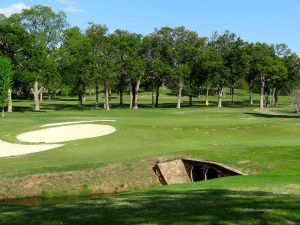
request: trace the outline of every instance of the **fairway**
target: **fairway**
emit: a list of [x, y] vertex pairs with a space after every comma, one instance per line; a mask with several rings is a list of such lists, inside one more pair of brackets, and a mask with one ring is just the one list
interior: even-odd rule
[[[221, 217], [230, 212], [233, 216], [224, 216], [227, 222], [236, 219], [237, 214], [230, 209], [222, 213], [219, 208], [227, 207], [228, 201], [245, 215], [240, 219], [241, 223], [255, 223], [254, 216], [260, 221], [272, 218], [274, 224], [280, 224], [290, 221], [299, 221], [300, 167], [299, 163], [300, 133], [298, 117], [288, 113], [288, 98], [282, 97], [284, 104], [275, 111], [283, 113], [287, 116], [262, 114], [254, 111], [255, 107], [239, 107], [245, 97], [241, 91], [239, 102], [235, 107], [215, 108], [212, 100], [209, 108], [202, 106], [186, 107], [180, 110], [166, 107], [158, 109], [144, 108], [134, 111], [124, 108], [116, 108], [110, 111], [93, 110], [93, 101], [88, 99], [83, 110], [67, 110], [77, 103], [63, 99], [44, 103], [42, 112], [30, 112], [28, 102], [21, 101], [16, 107], [19, 111], [9, 115], [1, 121], [0, 135], [5, 142], [20, 143], [16, 136], [21, 133], [39, 129], [45, 124], [80, 121], [94, 121], [93, 124], [103, 124], [114, 126], [117, 131], [105, 136], [66, 142], [61, 147], [43, 152], [16, 157], [0, 158], [0, 173], [2, 178], [0, 191], [1, 197], [22, 197], [37, 195], [45, 197], [86, 195], [127, 191], [135, 192], [115, 197], [104, 197], [97, 200], [71, 201], [70, 210], [83, 204], [88, 205], [82, 213], [91, 215], [91, 225], [101, 217], [101, 210], [97, 213], [93, 211], [93, 207], [101, 207], [107, 201], [112, 205], [104, 210], [109, 213], [104, 215], [107, 221], [111, 221], [109, 217], [119, 213], [113, 208], [124, 204], [137, 209], [135, 218], [141, 223], [151, 220], [155, 223], [164, 224], [167, 218], [162, 216], [155, 219], [156, 210], [167, 210], [170, 200], [174, 210], [185, 210], [184, 219], [188, 215], [192, 220], [177, 224], [192, 224], [197, 214], [195, 210], [204, 210], [202, 202], [207, 202], [208, 207]], [[162, 188], [156, 180], [151, 168], [156, 160], [188, 157], [224, 163], [250, 175], [246, 176], [230, 177], [189, 184], [167, 186]], [[25, 218], [30, 218], [28, 210], [32, 212], [39, 209], [32, 206], [21, 208], [16, 206], [1, 206], [0, 217], [3, 221], [9, 221], [16, 216], [27, 225], [31, 223]], [[39, 224], [51, 217], [52, 213], [56, 215], [57, 221], [63, 220], [65, 224], [72, 224], [63, 219], [63, 215], [68, 212], [61, 209], [62, 205], [49, 208], [47, 214], [41, 214], [45, 219], [37, 217], [34, 224]], [[165, 96], [162, 100], [162, 106], [172, 106], [172, 98]], [[156, 201], [154, 209], [145, 202], [154, 201], [155, 197], [161, 199], [160, 203]], [[203, 221], [211, 223], [218, 220], [201, 217]], [[149, 94], [145, 93], [141, 96], [142, 102], [146, 102]], [[131, 220], [126, 214], [125, 212], [120, 215], [131, 224]], [[138, 218], [139, 210], [147, 211], [142, 218]], [[12, 210], [17, 212], [14, 216], [6, 213]], [[285, 215], [277, 222], [274, 218]], [[193, 203], [185, 204], [189, 199], [193, 199]], [[145, 192], [140, 190], [153, 187]], [[252, 205], [245, 202], [258, 202]], [[209, 202], [217, 202], [214, 206]], [[283, 206], [288, 203], [289, 207]]]
[[[187, 153], [192, 156], [228, 164], [240, 168], [246, 172], [255, 172], [256, 166], [261, 168], [263, 173], [269, 163], [274, 164], [275, 155], [290, 152], [296, 162], [298, 153], [292, 154], [293, 150], [286, 147], [296, 148], [300, 142], [298, 138], [300, 132], [298, 118], [293, 118], [278, 116], [270, 116], [254, 112], [255, 107], [240, 108], [238, 107], [218, 109], [212, 106], [207, 109], [202, 106], [178, 110], [170, 108], [153, 109], [145, 108], [135, 111], [127, 109], [116, 109], [108, 112], [104, 111], [92, 110], [93, 106], [87, 103], [86, 109], [69, 111], [66, 110], [73, 107], [70, 101], [53, 101], [44, 103], [47, 112], [35, 112], [25, 111], [26, 117], [19, 113], [15, 113], [2, 120], [0, 134], [4, 141], [19, 143], [21, 142], [15, 137], [21, 133], [37, 130], [44, 124], [70, 121], [95, 120], [117, 120], [108, 122], [100, 121], [94, 123], [116, 126], [117, 132], [103, 137], [73, 141], [60, 148], [46, 152], [20, 157], [1, 159], [1, 172], [4, 176], [8, 174], [29, 173], [36, 173], [46, 168], [52, 171], [65, 171], [96, 166], [116, 162], [126, 162], [145, 158], [169, 156], [185, 156]], [[60, 105], [65, 105], [66, 109], [54, 109]], [[246, 151], [254, 153], [243, 156]], [[282, 158], [276, 159], [282, 163]], [[169, 101], [168, 96], [164, 101]], [[262, 154], [269, 157], [261, 157]], [[288, 162], [292, 166], [298, 166]]]

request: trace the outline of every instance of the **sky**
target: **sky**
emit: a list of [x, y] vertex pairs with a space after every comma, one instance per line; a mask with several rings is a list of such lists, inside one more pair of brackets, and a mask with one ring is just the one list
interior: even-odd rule
[[188, 29], [196, 32], [201, 36], [210, 37], [212, 33], [216, 31], [222, 33], [227, 29], [235, 33], [243, 39], [250, 42], [265, 42], [270, 44], [285, 43], [295, 52], [300, 56], [300, 0], [22, 0], [0, 0], [0, 12], [8, 16], [12, 13], [18, 12], [24, 8], [38, 4], [50, 6], [56, 11], [62, 10], [66, 12], [70, 26], [78, 26], [84, 31], [90, 21], [99, 24], [107, 24], [111, 33], [116, 29], [122, 29], [141, 34], [146, 35], [163, 26], [172, 26], [170, 27], [184, 26]]

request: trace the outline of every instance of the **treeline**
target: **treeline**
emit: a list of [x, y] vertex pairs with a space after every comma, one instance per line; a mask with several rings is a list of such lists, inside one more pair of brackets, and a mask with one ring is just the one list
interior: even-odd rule
[[82, 107], [84, 97], [88, 88], [93, 87], [96, 96], [95, 107], [100, 107], [99, 94], [104, 93], [104, 109], [110, 109], [110, 93], [114, 92], [119, 94], [120, 105], [123, 105], [123, 93], [130, 91], [130, 108], [138, 108], [138, 95], [141, 88], [152, 91], [152, 107], [159, 107], [160, 86], [165, 85], [177, 95], [177, 108], [181, 108], [181, 95], [188, 95], [192, 106], [194, 97], [198, 95], [201, 90], [207, 92], [212, 91], [218, 95], [218, 107], [222, 107], [222, 100], [225, 88], [230, 88], [230, 94], [234, 105], [234, 91], [237, 86], [249, 89], [249, 104], [253, 104], [252, 93], [260, 93], [260, 108], [270, 104], [276, 106], [280, 92], [289, 93], [300, 81], [300, 58], [284, 44], [270, 45], [263, 43], [248, 43], [233, 33], [226, 31], [222, 34], [215, 33], [209, 38], [199, 36], [198, 34], [183, 27], [172, 28], [168, 27], [163, 27], [146, 36], [122, 30], [117, 30], [109, 34], [106, 25], [90, 24], [84, 33], [77, 27], [69, 27], [66, 16], [63, 12], [56, 13], [50, 7], [38, 5], [7, 18], [0, 14], [0, 47], [1, 61], [9, 59], [13, 73], [13, 77], [2, 75], [2, 94], [2, 106], [8, 104], [8, 111], [12, 111], [12, 96], [33, 96], [35, 110], [39, 110], [40, 102], [43, 93], [47, 92], [48, 98], [58, 93], [63, 94], [78, 94], [79, 107]]

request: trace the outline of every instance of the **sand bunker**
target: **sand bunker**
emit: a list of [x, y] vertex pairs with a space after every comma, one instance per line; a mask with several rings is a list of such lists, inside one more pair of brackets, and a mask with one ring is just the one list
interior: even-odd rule
[[48, 150], [56, 148], [63, 146], [63, 144], [46, 144], [32, 145], [14, 144], [10, 143], [0, 140], [0, 157], [5, 157], [22, 155], [39, 152]]
[[82, 121], [78, 121], [68, 122], [54, 123], [46, 124], [39, 127], [46, 127], [59, 126], [63, 125], [78, 124], [84, 123], [95, 122], [114, 122], [117, 120], [107, 120], [101, 119], [103, 120], [98, 120]]
[[40, 143], [56, 143], [68, 141], [81, 139], [92, 138], [110, 134], [117, 130], [113, 127], [108, 125], [88, 124], [77, 124], [79, 125], [74, 125], [55, 127], [48, 128], [29, 132], [18, 135], [17, 139], [25, 142]]
[[[113, 127], [108, 125], [88, 124], [76, 124], [78, 125], [61, 126], [57, 127], [53, 127], [25, 133], [18, 135], [17, 138], [18, 139], [25, 142], [40, 143], [55, 143], [68, 141], [89, 138], [97, 137], [105, 135], [112, 133], [117, 130]], [[48, 150], [56, 148], [63, 146], [63, 144], [42, 144], [32, 145], [16, 144], [10, 143], [0, 140], [0, 157], [4, 157], [24, 155]], [[43, 126], [52, 126], [81, 123], [93, 121], [78, 121], [76, 122], [70, 122], [51, 124], [47, 124]], [[103, 119], [98, 121], [104, 121]], [[113, 121], [112, 119], [108, 121]]]

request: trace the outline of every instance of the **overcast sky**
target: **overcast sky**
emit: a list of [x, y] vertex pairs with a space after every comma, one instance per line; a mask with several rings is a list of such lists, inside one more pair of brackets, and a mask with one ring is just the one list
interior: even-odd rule
[[286, 43], [292, 50], [300, 55], [300, 0], [25, 0], [21, 1], [5, 0], [0, 0], [0, 13], [8, 15], [19, 11], [23, 8], [38, 4], [51, 6], [55, 11], [64, 10], [67, 14], [69, 23], [73, 26], [78, 26], [84, 30], [87, 26], [88, 22], [93, 22], [101, 24], [106, 24], [112, 31], [118, 28], [125, 29], [135, 33], [147, 34], [152, 32], [156, 28], [167, 25], [173, 27], [182, 25], [191, 30], [197, 31], [199, 35], [209, 37], [215, 31], [222, 32], [228, 29], [237, 34], [245, 40], [253, 42], [257, 41], [271, 43]]

